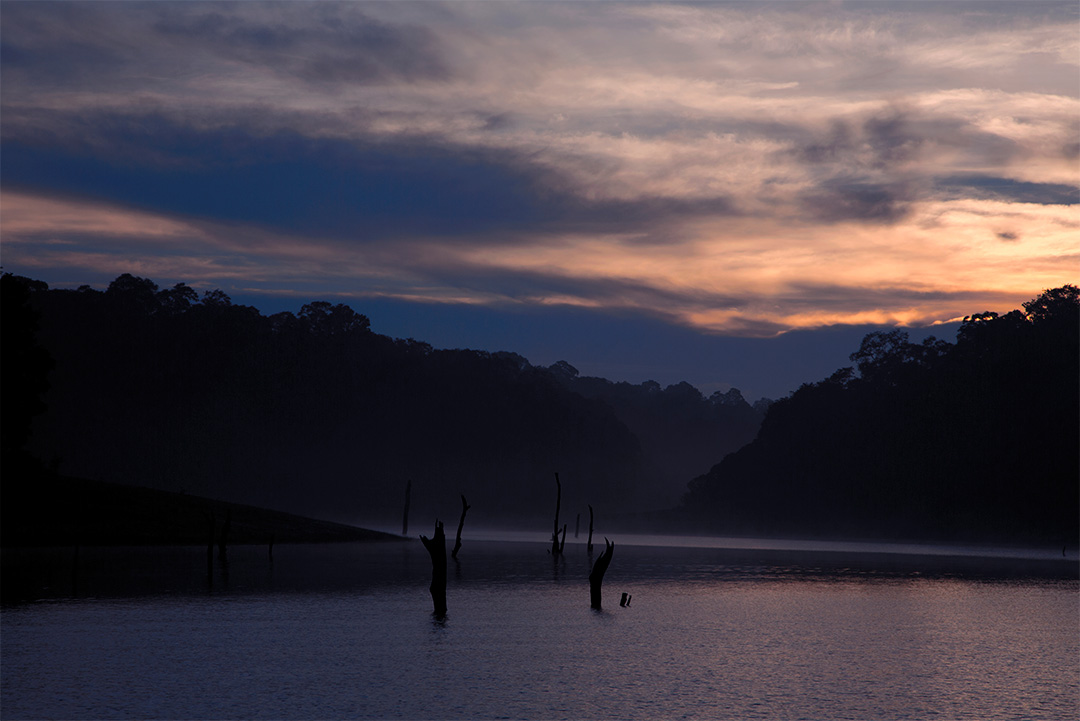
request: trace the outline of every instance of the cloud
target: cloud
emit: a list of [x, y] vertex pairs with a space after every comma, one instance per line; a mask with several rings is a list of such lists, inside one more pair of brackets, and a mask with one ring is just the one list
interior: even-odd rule
[[936, 179], [936, 186], [951, 197], [963, 197], [1031, 203], [1059, 205], [1074, 205], [1080, 203], [1080, 187], [1055, 183], [1032, 183], [1004, 177], [984, 176], [952, 176]]
[[[123, 257], [149, 268], [186, 268], [248, 288], [324, 287], [325, 292], [446, 302], [631, 309], [711, 332], [758, 334], [839, 323], [928, 322], [954, 317], [964, 299], [1025, 299], [1042, 288], [1075, 280], [1077, 92], [1076, 3], [875, 4], [725, 3], [698, 5], [591, 3], [303, 3], [3, 3], [0, 46], [5, 262], [36, 263], [38, 268], [116, 268]], [[9, 221], [12, 202], [55, 210]], [[96, 220], [81, 229], [72, 224], [78, 212]]]
[[855, 220], [871, 222], [896, 223], [908, 215], [913, 198], [910, 189], [901, 183], [886, 184], [858, 179], [837, 179], [828, 181], [803, 195], [802, 202], [807, 212], [821, 220], [832, 222], [844, 220]]
[[171, 3], [151, 26], [162, 38], [174, 40], [191, 52], [210, 53], [320, 85], [361, 84], [446, 80], [453, 74], [443, 58], [438, 36], [424, 26], [386, 23], [369, 17], [357, 5], [321, 3], [300, 8], [278, 7], [269, 15], [260, 6], [247, 4], [224, 6], [205, 13], [200, 6]]

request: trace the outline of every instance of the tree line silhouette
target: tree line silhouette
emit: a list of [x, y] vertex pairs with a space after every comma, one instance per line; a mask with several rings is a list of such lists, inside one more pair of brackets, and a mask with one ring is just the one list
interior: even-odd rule
[[[254, 308], [236, 304], [220, 289], [199, 293], [184, 283], [161, 289], [149, 279], [122, 274], [105, 291], [50, 289], [43, 282], [4, 275], [4, 323], [5, 467], [17, 456], [6, 448], [21, 449], [60, 473], [190, 493], [339, 520], [394, 518], [400, 513], [402, 488], [412, 479], [414, 512], [421, 518], [456, 504], [460, 494], [484, 499], [486, 519], [546, 516], [551, 471], [557, 469], [575, 481], [566, 506], [581, 512], [590, 502], [615, 512], [674, 504], [689, 478], [753, 435], [762, 417], [743, 402], [740, 408], [722, 406], [675, 386], [609, 384], [624, 396], [659, 402], [664, 398], [687, 397], [654, 414], [652, 429], [628, 416], [627, 407], [597, 394], [583, 395], [554, 369], [534, 366], [517, 353], [435, 349], [426, 343], [373, 333], [368, 318], [345, 305], [313, 301], [294, 313], [261, 314]], [[678, 477], [658, 471], [687, 447], [664, 442], [660, 417], [697, 429], [694, 470]], [[722, 421], [702, 410], [725, 408]], [[22, 360], [8, 352], [15, 347], [27, 350]]]
[[851, 356], [854, 366], [840, 369], [824, 381], [806, 385], [771, 406], [755, 440], [692, 481], [683, 502], [683, 512], [712, 531], [733, 534], [846, 535], [851, 536], [1075, 542], [1078, 536], [1080, 460], [1080, 362], [1078, 358], [1080, 315], [1077, 287], [1068, 285], [1048, 291], [1006, 315], [987, 312], [965, 317], [954, 345], [932, 338], [913, 344], [904, 330], [870, 333]]
[[678, 529], [737, 534], [831, 535], [1033, 540], [1075, 539], [1078, 533], [1078, 291], [1073, 285], [1052, 289], [1006, 315], [983, 313], [966, 317], [953, 344], [931, 338], [916, 344], [901, 330], [868, 334], [846, 368], [779, 401], [748, 405], [736, 389], [706, 397], [688, 384], [620, 383], [582, 376], [566, 361], [539, 368], [515, 353], [436, 349], [414, 339], [394, 339], [371, 331], [369, 319], [343, 304], [311, 302], [297, 312], [264, 316], [215, 289], [200, 295], [183, 283], [162, 290], [149, 279], [122, 274], [104, 291], [50, 289], [42, 282], [6, 274], [2, 277], [3, 460], [7, 500], [18, 471], [42, 464], [60, 473], [178, 491], [338, 520], [397, 518], [406, 482], [414, 482], [414, 512], [425, 518], [458, 504], [461, 494], [485, 500], [479, 522], [546, 517], [552, 469], [574, 480], [564, 502], [570, 516], [598, 503], [611, 513], [670, 507], [692, 477], [677, 513]]

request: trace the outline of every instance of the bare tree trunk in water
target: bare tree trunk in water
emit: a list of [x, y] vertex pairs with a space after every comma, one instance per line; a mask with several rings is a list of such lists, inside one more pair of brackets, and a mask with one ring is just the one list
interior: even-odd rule
[[408, 518], [411, 499], [411, 480], [408, 480], [407, 483], [405, 495], [405, 500], [403, 514], [403, 525], [402, 536], [408, 536]]
[[446, 541], [442, 522], [436, 520], [433, 538], [429, 539], [425, 536], [420, 536], [421, 541], [431, 557], [432, 569], [432, 580], [429, 588], [433, 602], [435, 616], [440, 618], [445, 616], [447, 612], [446, 594], [447, 574], [446, 549]]
[[451, 555], [454, 560], [457, 560], [457, 556], [462, 544], [461, 541], [461, 536], [467, 511], [472, 507], [467, 504], [466, 497], [461, 493], [462, 510], [457, 531], [455, 544]]
[[214, 513], [211, 509], [208, 514], [208, 540], [206, 553], [207, 575], [207, 582], [211, 587], [213, 583], [213, 566], [216, 524], [216, 518]]
[[556, 557], [560, 552], [559, 535], [559, 514], [561, 502], [561, 484], [558, 472], [556, 472], [555, 477], [557, 488], [557, 499], [556, 508], [553, 531], [551, 554]]
[[562, 554], [564, 550], [567, 528], [567, 524], [564, 524], [562, 530], [561, 539], [559, 543], [559, 553]]
[[591, 554], [593, 550], [593, 543], [592, 539], [593, 535], [593, 520], [594, 516], [593, 509], [591, 505], [588, 506], [590, 514], [588, 542], [587, 545], [587, 552]]
[[610, 564], [613, 555], [614, 543], [605, 538], [606, 547], [597, 560], [589, 576], [591, 600], [591, 608], [597, 610], [602, 610], [601, 597], [601, 589], [604, 575]]

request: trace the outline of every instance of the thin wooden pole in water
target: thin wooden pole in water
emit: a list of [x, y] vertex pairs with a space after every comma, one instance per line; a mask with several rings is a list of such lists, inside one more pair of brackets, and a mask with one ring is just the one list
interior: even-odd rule
[[561, 501], [561, 484], [558, 473], [556, 471], [555, 476], [557, 487], [557, 496], [555, 516], [553, 529], [551, 555], [558, 556], [560, 552], [559, 533], [560, 533], [559, 522], [559, 516]]
[[461, 494], [462, 510], [457, 531], [455, 544], [451, 555], [454, 560], [457, 560], [457, 556], [462, 544], [461, 537], [466, 514], [471, 507], [467, 502], [464, 494]]
[[589, 532], [587, 546], [587, 552], [591, 554], [593, 550], [593, 543], [592, 539], [593, 535], [593, 522], [594, 516], [593, 507], [589, 504]]

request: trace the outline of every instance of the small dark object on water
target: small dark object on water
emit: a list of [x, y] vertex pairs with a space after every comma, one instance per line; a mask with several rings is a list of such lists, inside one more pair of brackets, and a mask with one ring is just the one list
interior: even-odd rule
[[620, 605], [622, 607], [629, 607], [632, 596], [626, 592], [623, 592], [621, 596]]

